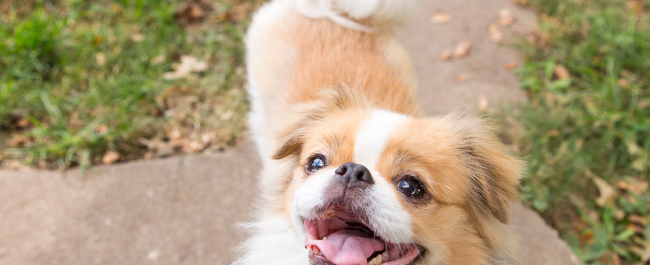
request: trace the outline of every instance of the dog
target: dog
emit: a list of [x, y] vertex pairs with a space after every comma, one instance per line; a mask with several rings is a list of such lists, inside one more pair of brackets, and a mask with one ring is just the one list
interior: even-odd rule
[[263, 168], [259, 181], [260, 189], [254, 220], [244, 226], [250, 236], [240, 247], [236, 265], [280, 264], [284, 265], [329, 264], [345, 265], [448, 264], [517, 264], [517, 246], [506, 228], [509, 204], [517, 199], [519, 180], [524, 166], [521, 160], [508, 154], [485, 120], [464, 113], [437, 117], [422, 117], [416, 98], [416, 83], [410, 60], [394, 36], [394, 28], [405, 23], [417, 10], [418, 0], [274, 0], [263, 5], [254, 16], [246, 36], [248, 85], [251, 108], [248, 123], [262, 160]]

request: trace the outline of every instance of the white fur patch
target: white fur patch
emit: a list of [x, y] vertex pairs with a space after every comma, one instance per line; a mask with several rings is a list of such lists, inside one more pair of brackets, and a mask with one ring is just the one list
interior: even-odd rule
[[401, 24], [408, 20], [417, 11], [417, 7], [420, 0], [297, 0], [297, 5], [300, 12], [307, 17], [316, 18], [327, 18], [342, 26], [361, 31], [371, 32], [376, 29], [356, 22], [353, 20], [363, 20], [369, 18], [374, 22], [396, 24]]
[[413, 234], [411, 228], [410, 216], [402, 207], [397, 196], [394, 185], [381, 176], [376, 167], [381, 157], [388, 142], [395, 131], [404, 122], [408, 119], [408, 116], [383, 110], [375, 110], [370, 118], [363, 123], [360, 130], [356, 133], [354, 150], [355, 158], [354, 162], [365, 166], [370, 170], [375, 182], [371, 189], [369, 198], [372, 204], [372, 209], [368, 211], [373, 226], [378, 234], [382, 235], [387, 240], [398, 243], [409, 243]]
[[361, 164], [370, 169], [374, 169], [380, 158], [387, 143], [387, 142], [393, 133], [408, 117], [404, 115], [382, 110], [375, 110], [369, 120], [365, 121], [355, 136], [354, 157], [356, 163]]
[[411, 243], [413, 238], [413, 233], [411, 227], [411, 219], [409, 214], [402, 207], [399, 201], [398, 195], [393, 184], [387, 181], [376, 170], [370, 170], [375, 182], [370, 191], [369, 200], [372, 204], [372, 210], [367, 212], [371, 223], [371, 226], [375, 228], [375, 232], [387, 240], [394, 243]]
[[265, 138], [266, 120], [265, 109], [263, 103], [262, 96], [257, 83], [251, 75], [248, 76], [248, 85], [247, 90], [251, 107], [248, 116], [248, 127], [253, 139], [257, 146], [258, 152], [261, 158], [266, 158], [267, 151], [266, 149], [267, 139]]
[[308, 251], [304, 249], [303, 241], [305, 237], [299, 238], [294, 231], [286, 218], [278, 215], [263, 218], [253, 223], [245, 224], [244, 226], [252, 236], [239, 247], [240, 254], [242, 253], [232, 265], [257, 265], [261, 264], [276, 265], [302, 265], [309, 264]]
[[325, 192], [331, 181], [334, 181], [335, 169], [326, 169], [318, 172], [308, 177], [302, 185], [295, 191], [293, 202], [293, 224], [296, 230], [297, 234], [304, 238], [306, 235], [304, 229], [303, 219], [314, 219], [318, 218], [316, 210], [325, 204]]

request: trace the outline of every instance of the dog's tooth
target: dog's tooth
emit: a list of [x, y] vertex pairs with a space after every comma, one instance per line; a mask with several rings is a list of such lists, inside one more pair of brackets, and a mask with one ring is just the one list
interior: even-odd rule
[[384, 251], [380, 256], [382, 256], [382, 260], [384, 261], [388, 261], [389, 256], [388, 251], [389, 250]]
[[312, 246], [312, 252], [317, 255], [321, 253], [319, 248], [316, 246]]
[[383, 263], [383, 257], [382, 255], [378, 255], [369, 262], [368, 265], [379, 265]]
[[326, 241], [327, 239], [327, 237], [325, 237], [321, 240]]

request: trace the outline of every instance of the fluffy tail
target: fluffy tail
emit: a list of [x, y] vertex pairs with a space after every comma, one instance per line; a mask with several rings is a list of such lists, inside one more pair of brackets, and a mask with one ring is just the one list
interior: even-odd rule
[[342, 26], [358, 30], [370, 32], [377, 30], [378, 28], [395, 26], [403, 24], [409, 20], [415, 13], [418, 5], [421, 0], [297, 0], [297, 5], [300, 12], [307, 17], [316, 18], [328, 18]]

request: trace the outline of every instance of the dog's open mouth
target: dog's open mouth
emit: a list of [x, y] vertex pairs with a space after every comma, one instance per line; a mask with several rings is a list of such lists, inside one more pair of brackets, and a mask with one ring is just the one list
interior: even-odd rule
[[397, 244], [388, 242], [380, 237], [367, 225], [367, 221], [342, 207], [334, 206], [324, 211], [319, 218], [311, 220], [304, 220], [304, 226], [307, 233], [305, 245], [309, 251], [309, 258], [316, 264], [359, 265], [397, 265], [412, 264], [421, 254], [422, 248], [413, 244]]

